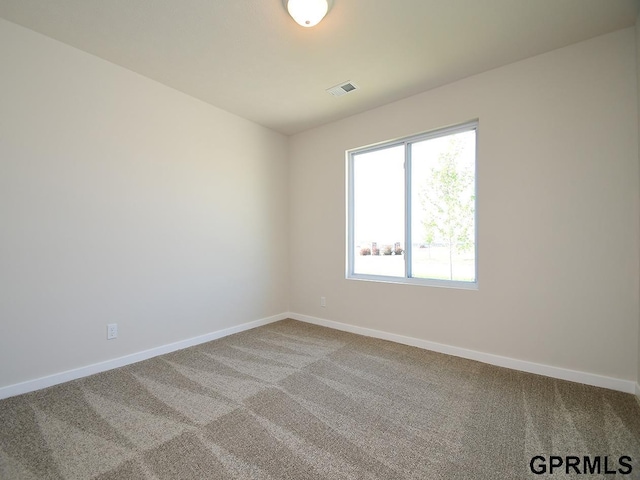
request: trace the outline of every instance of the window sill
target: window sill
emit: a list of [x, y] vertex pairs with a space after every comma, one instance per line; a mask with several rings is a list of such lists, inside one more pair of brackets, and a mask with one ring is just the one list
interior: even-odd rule
[[465, 290], [478, 290], [478, 281], [473, 282], [427, 279], [417, 278], [395, 277], [360, 274], [353, 274], [346, 277], [347, 280], [367, 281], [370, 282], [387, 283], [413, 285], [432, 287], [449, 288]]

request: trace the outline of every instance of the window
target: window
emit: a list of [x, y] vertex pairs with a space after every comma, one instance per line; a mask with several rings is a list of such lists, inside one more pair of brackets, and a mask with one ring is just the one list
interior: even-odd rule
[[347, 278], [470, 288], [477, 288], [476, 163], [476, 149], [478, 121], [464, 124], [348, 152], [348, 255]]

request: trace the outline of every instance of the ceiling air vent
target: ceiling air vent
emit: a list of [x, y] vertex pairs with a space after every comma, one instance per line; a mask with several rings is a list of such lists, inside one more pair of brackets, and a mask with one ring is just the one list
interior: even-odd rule
[[333, 96], [338, 97], [354, 91], [360, 88], [352, 82], [348, 81], [327, 89], [325, 90]]

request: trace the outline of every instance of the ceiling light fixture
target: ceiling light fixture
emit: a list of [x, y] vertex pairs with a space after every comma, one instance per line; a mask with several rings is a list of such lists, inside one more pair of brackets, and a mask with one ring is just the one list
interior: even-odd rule
[[334, 0], [283, 0], [283, 4], [292, 18], [300, 25], [304, 27], [312, 27], [318, 24], [325, 16], [331, 8]]

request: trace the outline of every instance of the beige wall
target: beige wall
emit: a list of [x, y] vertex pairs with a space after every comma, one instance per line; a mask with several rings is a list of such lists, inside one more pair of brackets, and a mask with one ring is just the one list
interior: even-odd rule
[[[299, 313], [485, 352], [624, 379], [640, 379], [639, 237], [640, 205], [635, 31], [628, 29], [501, 68], [292, 137], [286, 138], [128, 71], [0, 19], [0, 219], [3, 223], [0, 250], [0, 387], [140, 351], [290, 310]], [[468, 120], [479, 117], [479, 291], [345, 281], [345, 150]], [[106, 323], [119, 323], [119, 339], [106, 342]], [[319, 308], [319, 296], [327, 296], [327, 308]]]
[[[639, 14], [636, 21], [636, 55], [637, 77], [638, 101], [638, 114], [640, 119], [640, 14]], [[640, 388], [640, 326], [638, 332], [638, 372], [637, 383], [639, 390]], [[640, 145], [639, 147], [639, 162], [640, 160]], [[635, 393], [640, 396], [640, 390]], [[640, 137], [640, 130], [639, 132], [639, 139]], [[639, 129], [640, 127], [640, 121], [639, 122]], [[640, 316], [639, 321], [640, 323]]]
[[[0, 220], [2, 224], [0, 245], [0, 387], [140, 351], [284, 312], [288, 308], [287, 187], [287, 138], [121, 68], [0, 19]], [[119, 323], [119, 339], [106, 341], [106, 323]]]
[[[635, 38], [633, 27], [488, 72], [294, 136], [290, 143], [291, 312], [303, 314], [522, 360], [629, 380], [638, 378], [639, 268], [639, 197], [638, 130]], [[345, 280], [345, 150], [461, 122], [479, 117], [478, 200], [479, 234], [479, 291], [474, 291]], [[327, 308], [319, 307], [319, 296], [326, 296]]]

